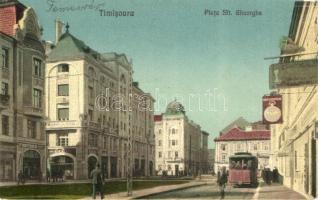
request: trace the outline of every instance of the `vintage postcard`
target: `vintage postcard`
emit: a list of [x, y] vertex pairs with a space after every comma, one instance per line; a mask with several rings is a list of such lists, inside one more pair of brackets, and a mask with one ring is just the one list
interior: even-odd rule
[[0, 0], [0, 199], [217, 199], [317, 199], [318, 77], [318, 1], [270, 0], [57, 0]]

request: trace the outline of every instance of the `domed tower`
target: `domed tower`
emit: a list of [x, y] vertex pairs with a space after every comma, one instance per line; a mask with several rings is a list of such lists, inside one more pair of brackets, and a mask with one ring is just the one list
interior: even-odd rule
[[181, 114], [185, 115], [185, 110], [183, 106], [179, 101], [178, 103], [175, 99], [174, 101], [170, 102], [167, 106], [165, 114], [168, 115], [177, 115]]

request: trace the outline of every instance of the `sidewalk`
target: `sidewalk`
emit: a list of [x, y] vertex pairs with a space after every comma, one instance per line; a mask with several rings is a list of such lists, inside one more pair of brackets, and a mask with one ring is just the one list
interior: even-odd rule
[[[23, 185], [37, 185], [41, 184], [46, 185], [50, 185], [67, 184], [74, 184], [87, 183], [91, 183], [91, 180], [68, 180], [61, 182], [48, 182], [44, 181], [40, 182], [36, 180], [27, 180], [25, 184]], [[0, 187], [13, 186], [17, 186], [17, 182], [0, 182]], [[107, 179], [106, 182], [116, 181], [120, 181], [120, 180], [124, 181], [127, 179], [121, 178], [113, 178], [111, 179]]]
[[[127, 197], [127, 192], [123, 192], [107, 195], [105, 195], [105, 199], [119, 199], [123, 200], [136, 199], [144, 197], [151, 195], [157, 194], [165, 192], [177, 190], [182, 189], [199, 186], [204, 185], [208, 184], [207, 183], [206, 181], [193, 181], [184, 184], [172, 185], [159, 186], [152, 188], [138, 190], [134, 190], [132, 196]], [[80, 200], [88, 200], [93, 198], [91, 197], [87, 197], [82, 199]], [[98, 199], [101, 197], [97, 196], [96, 199]]]
[[270, 185], [266, 185], [264, 182], [260, 182], [260, 186], [257, 189], [255, 194], [253, 198], [253, 200], [260, 199], [277, 199], [275, 200], [282, 199], [303, 200], [307, 199], [306, 197], [284, 186], [280, 184], [276, 183]]

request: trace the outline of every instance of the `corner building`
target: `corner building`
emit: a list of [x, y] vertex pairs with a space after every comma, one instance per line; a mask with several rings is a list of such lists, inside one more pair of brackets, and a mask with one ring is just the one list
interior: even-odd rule
[[207, 133], [201, 131], [201, 127], [190, 120], [186, 116], [184, 108], [182, 104], [176, 101], [172, 101], [167, 106], [166, 112], [161, 115], [156, 115], [155, 119], [156, 151], [156, 171], [158, 175], [166, 174], [175, 176], [182, 175], [197, 175], [206, 169], [206, 165], [207, 159], [202, 161], [205, 156], [206, 158], [207, 146]]
[[[133, 123], [133, 118], [131, 98], [131, 94], [133, 93], [132, 64], [124, 54], [110, 53], [101, 54], [94, 50], [70, 33], [68, 25], [66, 28], [66, 32], [60, 36], [56, 46], [48, 53], [46, 80], [47, 103], [46, 110], [49, 119], [46, 128], [48, 140], [49, 169], [51, 173], [62, 170], [65, 175], [66, 179], [87, 179], [97, 163], [100, 163], [104, 178], [125, 177], [127, 174], [127, 142], [128, 134], [132, 131]], [[153, 137], [153, 131], [149, 128], [144, 127], [141, 134], [144, 138], [146, 131], [150, 134], [149, 137]], [[142, 175], [146, 175], [151, 174], [146, 166]], [[146, 159], [153, 160], [150, 155], [143, 155]], [[149, 149], [152, 144], [150, 142], [145, 144]], [[149, 124], [149, 116], [145, 119]], [[150, 111], [147, 115], [152, 115]]]

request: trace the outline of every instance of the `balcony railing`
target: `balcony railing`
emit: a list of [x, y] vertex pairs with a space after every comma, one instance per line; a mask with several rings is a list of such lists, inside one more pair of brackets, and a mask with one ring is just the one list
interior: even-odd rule
[[39, 116], [42, 117], [44, 115], [43, 110], [42, 108], [39, 108], [31, 106], [25, 106], [24, 109], [24, 113], [27, 115]]
[[33, 82], [35, 86], [43, 87], [44, 85], [44, 79], [40, 77], [37, 77], [33, 76]]
[[300, 60], [298, 61], [281, 63], [273, 64], [270, 67], [270, 73], [269, 77], [270, 89], [279, 88], [294, 86], [300, 86], [310, 84], [317, 84], [318, 82], [318, 73], [317, 75], [318, 67], [318, 59], [313, 59], [311, 60]]

